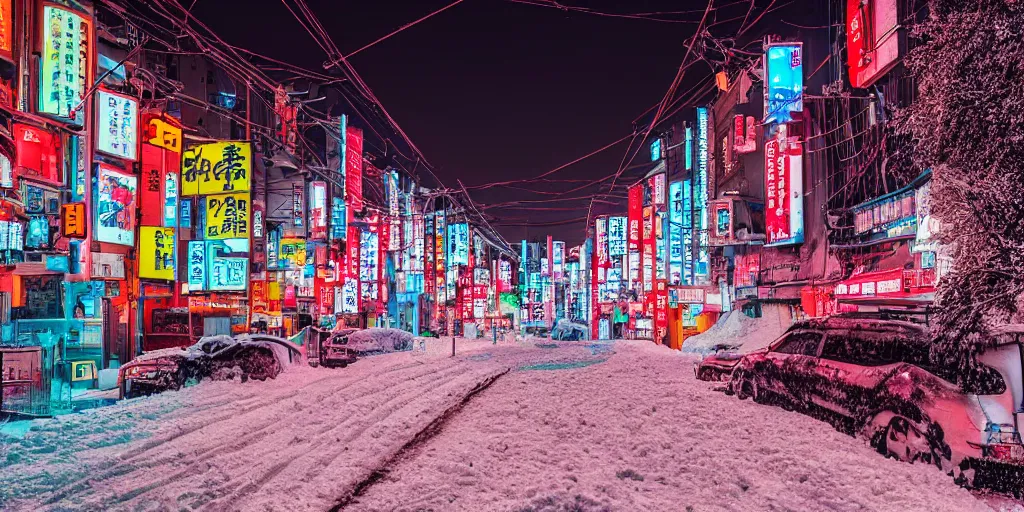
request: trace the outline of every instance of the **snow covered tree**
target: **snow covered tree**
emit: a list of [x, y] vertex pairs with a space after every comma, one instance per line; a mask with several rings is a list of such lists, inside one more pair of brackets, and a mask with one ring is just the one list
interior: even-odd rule
[[964, 362], [964, 356], [976, 352], [987, 331], [996, 324], [1022, 320], [1024, 289], [1024, 2], [1011, 0], [928, 0], [928, 16], [913, 28], [912, 35], [918, 44], [906, 58], [906, 66], [917, 82], [920, 91], [914, 103], [898, 113], [898, 130], [913, 141], [912, 156], [918, 168], [932, 168], [931, 213], [942, 222], [941, 240], [952, 249], [952, 269], [938, 285], [936, 301], [939, 310], [935, 335], [940, 347], [954, 349], [944, 352]]

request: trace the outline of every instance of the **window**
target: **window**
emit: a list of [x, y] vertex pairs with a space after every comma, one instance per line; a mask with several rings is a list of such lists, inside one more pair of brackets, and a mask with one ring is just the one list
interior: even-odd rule
[[820, 333], [808, 332], [797, 332], [789, 334], [785, 340], [773, 351], [779, 353], [809, 356], [813, 357], [817, 355], [818, 346], [822, 336]]
[[857, 331], [838, 330], [830, 332], [822, 351], [822, 358], [840, 362], [868, 366], [879, 366], [893, 363], [905, 358], [914, 359], [917, 355], [913, 344], [901, 339], [899, 333], [864, 330]]

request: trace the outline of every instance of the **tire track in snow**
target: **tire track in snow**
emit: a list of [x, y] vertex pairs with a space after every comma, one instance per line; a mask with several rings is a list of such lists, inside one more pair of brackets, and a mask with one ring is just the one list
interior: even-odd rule
[[[191, 428], [181, 430], [163, 439], [150, 441], [144, 444], [139, 451], [127, 453], [122, 456], [120, 460], [129, 461], [140, 456], [151, 449], [220, 422], [232, 419], [240, 415], [261, 410], [278, 404], [282, 401], [297, 397], [302, 394], [304, 390], [326, 381], [338, 379], [339, 375], [327, 375], [327, 376], [305, 384], [298, 388], [274, 397], [269, 401], [258, 402], [262, 397], [257, 393], [243, 399], [245, 401], [258, 400], [257, 404], [249, 407], [245, 407], [240, 411], [231, 411], [208, 422], [197, 425]], [[240, 401], [234, 400], [216, 402], [216, 406], [205, 408], [187, 408], [189, 418], [193, 417], [207, 409], [214, 409], [221, 406], [233, 405], [238, 406]], [[418, 362], [410, 364], [402, 364], [387, 368], [378, 375], [381, 375], [416, 367], [423, 366], [423, 363]], [[344, 388], [357, 383], [358, 379], [353, 378]]]
[[459, 411], [467, 405], [474, 397], [488, 388], [500, 378], [509, 373], [511, 369], [507, 367], [505, 370], [490, 376], [478, 384], [473, 388], [457, 402], [444, 411], [404, 444], [368, 475], [357, 483], [351, 490], [341, 496], [330, 510], [332, 512], [338, 512], [347, 507], [350, 503], [387, 474], [392, 466], [418, 447], [441, 431], [446, 423]]
[[[185, 468], [165, 478], [136, 488], [120, 496], [104, 498], [91, 493], [81, 496], [73, 496], [84, 490], [100, 491], [94, 484], [104, 482], [109, 478], [91, 479], [47, 502], [52, 504], [61, 499], [77, 497], [90, 501], [101, 500], [104, 507], [125, 505], [139, 497], [157, 489], [167, 488], [187, 479], [215, 470], [221, 470], [230, 473], [240, 465], [250, 466], [266, 452], [272, 452], [287, 444], [286, 440], [275, 442], [267, 436], [290, 437], [308, 422], [298, 416], [281, 410], [284, 420], [271, 414], [269, 419], [256, 425], [246, 422], [247, 437], [240, 439], [229, 432], [216, 432], [230, 437], [227, 441], [214, 443], [212, 450], [205, 450], [186, 460], [175, 453], [175, 447], [165, 443], [157, 454], [168, 453], [167, 457], [136, 466], [128, 475], [119, 470], [112, 476], [125, 483], [135, 483], [153, 477], [150, 473], [136, 474], [140, 471], [167, 464]], [[347, 402], [352, 410], [342, 424], [330, 424], [310, 435], [314, 437], [348, 425], [348, 419], [361, 413], [357, 405], [367, 399], [379, 406], [378, 394], [391, 391], [395, 393], [394, 399], [409, 387], [423, 387], [442, 379], [452, 380], [464, 371], [461, 361], [451, 362], [447, 359], [438, 365], [412, 364], [365, 376], [338, 374], [339, 378], [319, 380], [302, 387], [308, 392], [319, 395], [315, 403], [324, 410], [331, 410], [341, 402]], [[287, 400], [298, 395], [300, 391], [279, 395], [274, 401], [249, 410], [250, 416], [254, 412], [266, 413], [265, 409], [272, 406], [289, 407]], [[196, 437], [206, 436], [209, 423], [187, 434]], [[242, 452], [248, 452], [240, 463], [232, 465], [231, 458]], [[231, 415], [238, 423], [245, 420], [244, 414], [236, 413]], [[228, 481], [218, 488], [235, 487], [240, 483]], [[362, 391], [353, 395], [344, 392], [354, 386]], [[186, 436], [176, 436], [174, 442], [187, 443]], [[117, 481], [103, 487], [121, 488]], [[389, 386], [395, 380], [400, 381], [400, 386]], [[254, 448], [262, 449], [260, 453], [252, 454]], [[227, 420], [219, 417], [217, 424]]]
[[[401, 410], [424, 399], [426, 395], [419, 395], [407, 392], [406, 387], [417, 388], [428, 388], [433, 393], [445, 393], [450, 395], [455, 391], [449, 391], [450, 385], [459, 383], [459, 378], [474, 375], [466, 372], [465, 365], [459, 364], [449, 367], [445, 372], [436, 372], [434, 377], [421, 381], [411, 380], [400, 387], [391, 388], [387, 390], [392, 396], [382, 401], [376, 400], [379, 392], [370, 393], [362, 398], [374, 400], [372, 409], [361, 414], [357, 410], [350, 414], [341, 422], [316, 432], [311, 436], [313, 440], [303, 453], [296, 457], [270, 466], [268, 470], [254, 481], [242, 487], [233, 495], [218, 500], [232, 502], [237, 499], [245, 501], [245, 497], [259, 492], [264, 485], [295, 465], [296, 472], [306, 469], [301, 476], [295, 475], [300, 481], [309, 481], [332, 465], [334, 461], [348, 450], [351, 444], [360, 439], [369, 428], [383, 424]], [[344, 431], [345, 435], [340, 438], [334, 437], [337, 431]]]
[[[424, 367], [422, 361], [406, 364], [392, 365], [370, 375], [354, 375], [337, 372], [327, 376], [270, 397], [263, 403], [245, 408], [240, 411], [231, 411], [208, 420], [194, 414], [187, 417], [199, 420], [198, 424], [175, 432], [162, 440], [146, 442], [140, 451], [133, 450], [107, 463], [116, 467], [98, 475], [92, 474], [73, 482], [44, 501], [48, 506], [86, 491], [96, 490], [95, 486], [111, 479], [170, 463], [192, 465], [204, 462], [219, 454], [236, 452], [244, 449], [248, 443], [267, 437], [266, 429], [280, 423], [280, 419], [270, 414], [267, 420], [256, 424], [249, 423], [241, 438], [229, 432], [222, 432], [223, 442], [214, 443], [211, 449], [195, 455], [191, 460], [184, 460], [172, 446], [175, 442], [186, 443], [188, 436], [194, 435], [202, 437], [211, 429], [226, 421], [241, 420], [244, 416], [262, 412], [269, 408], [288, 405], [285, 401], [295, 398], [315, 387], [333, 386], [319, 391], [336, 393], [361, 384], [366, 384], [393, 374]], [[171, 452], [167, 456], [148, 460], [140, 464], [131, 462], [158, 448], [162, 451]], [[168, 478], [181, 478], [186, 471], [180, 471]], [[443, 368], [435, 368], [425, 374], [443, 370]], [[119, 460], [130, 465], [126, 466], [117, 465]], [[141, 481], [148, 475], [142, 475]]]

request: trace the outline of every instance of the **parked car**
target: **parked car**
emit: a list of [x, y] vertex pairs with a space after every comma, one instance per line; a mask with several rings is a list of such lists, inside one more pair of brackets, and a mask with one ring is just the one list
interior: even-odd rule
[[865, 437], [880, 453], [906, 461], [931, 463], [949, 472], [962, 484], [1019, 491], [1024, 473], [1024, 446], [1021, 442], [1019, 422], [1024, 419], [1021, 338], [1024, 328], [1006, 330], [970, 364], [954, 368], [935, 366], [930, 361], [931, 342], [924, 327], [910, 322], [839, 316], [797, 323], [767, 348], [740, 356], [712, 355], [695, 368], [699, 378], [728, 380], [728, 389], [738, 397], [798, 409], [835, 424], [844, 431]]
[[358, 352], [348, 346], [349, 340], [351, 335], [360, 329], [344, 328], [331, 332], [322, 340], [320, 348], [320, 365], [327, 367], [344, 367], [356, 361], [358, 357]]
[[168, 348], [147, 353], [127, 363], [119, 369], [118, 380], [121, 398], [131, 398], [183, 387], [187, 382], [239, 374], [242, 380], [262, 380], [274, 378], [290, 364], [297, 362], [301, 356], [297, 348], [286, 340], [268, 335], [246, 335], [233, 337], [222, 335], [204, 337], [193, 345], [185, 348]]
[[551, 339], [563, 341], [579, 341], [585, 339], [586, 335], [586, 326], [582, 324], [565, 319], [560, 319], [551, 332]]
[[723, 345], [715, 345], [713, 355], [702, 358], [695, 367], [695, 372], [696, 376], [699, 380], [710, 381], [722, 381], [726, 382], [730, 380], [732, 372], [741, 359], [743, 355]]

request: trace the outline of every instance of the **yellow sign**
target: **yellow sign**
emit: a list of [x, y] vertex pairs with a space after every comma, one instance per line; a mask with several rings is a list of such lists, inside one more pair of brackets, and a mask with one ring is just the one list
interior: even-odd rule
[[212, 195], [205, 198], [205, 223], [204, 227], [205, 239], [212, 240], [235, 238], [249, 239], [250, 206], [248, 192], [230, 194]]
[[306, 240], [297, 238], [282, 238], [280, 242], [279, 259], [279, 268], [286, 269], [302, 269], [306, 264]]
[[171, 281], [175, 280], [175, 229], [171, 228], [141, 226], [139, 229], [140, 245], [138, 258], [139, 264], [138, 277], [142, 278], [166, 280]]
[[96, 365], [94, 361], [88, 360], [90, 361], [77, 361], [72, 363], [71, 381], [75, 382], [80, 381], [89, 381], [97, 379], [96, 372]]
[[198, 145], [187, 150], [183, 154], [181, 173], [181, 181], [182, 195], [189, 196], [250, 191], [251, 161], [251, 146], [250, 142], [229, 141]]
[[177, 153], [181, 152], [182, 129], [179, 127], [158, 116], [150, 114], [144, 117], [145, 124], [144, 141], [152, 145], [157, 146]]

